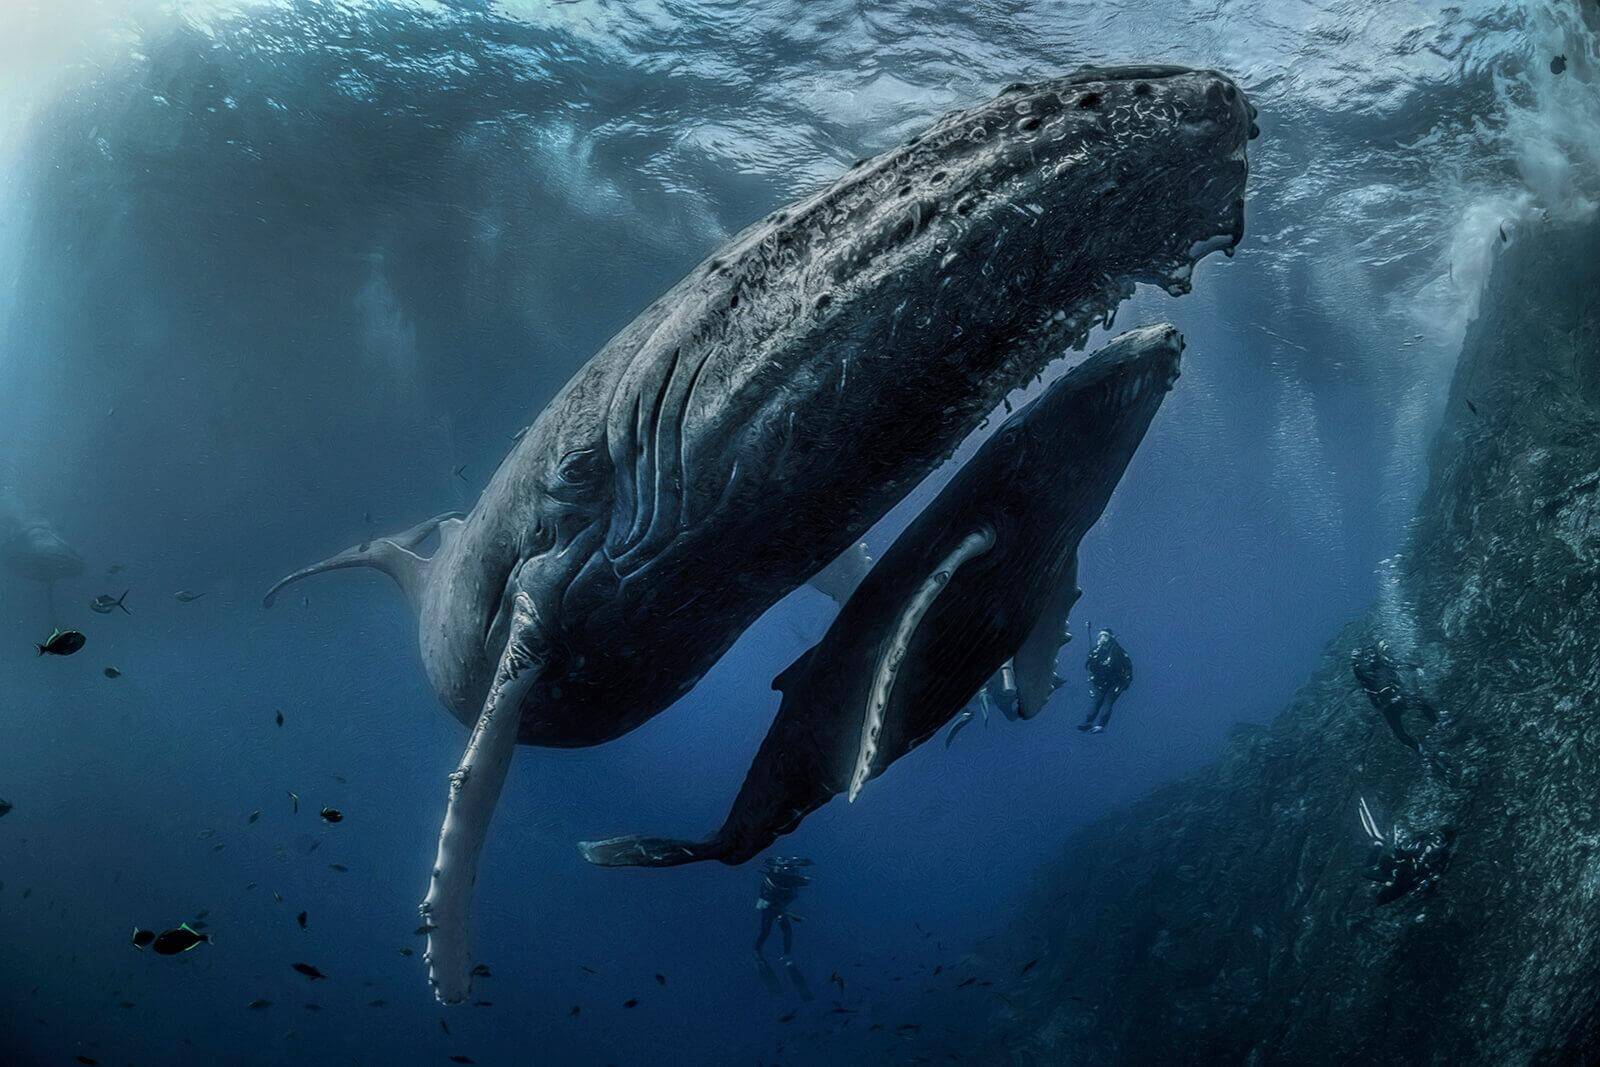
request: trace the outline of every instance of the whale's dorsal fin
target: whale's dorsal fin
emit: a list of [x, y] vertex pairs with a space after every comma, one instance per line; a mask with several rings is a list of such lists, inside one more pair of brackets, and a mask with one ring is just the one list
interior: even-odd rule
[[395, 580], [413, 607], [418, 605], [431, 558], [420, 556], [416, 550], [437, 530], [442, 544], [457, 533], [464, 524], [461, 513], [451, 512], [433, 517], [398, 534], [365, 542], [286, 576], [274, 585], [263, 598], [263, 606], [271, 608], [280, 589], [303, 578], [335, 569], [366, 567], [381, 571]]
[[1059, 651], [1070, 638], [1067, 625], [1068, 614], [1082, 593], [1077, 580], [1077, 556], [1074, 552], [1037, 622], [1013, 658], [1017, 697], [1016, 706], [1017, 717], [1026, 720], [1037, 716], [1057, 687], [1055, 668]]
[[915, 631], [957, 570], [963, 565], [989, 551], [995, 543], [996, 535], [992, 527], [984, 525], [966, 535], [948, 555], [939, 563], [910, 596], [891, 630], [888, 642], [880, 656], [868, 696], [855, 767], [848, 790], [848, 799], [853, 803], [870, 774], [898, 672], [905, 659]]

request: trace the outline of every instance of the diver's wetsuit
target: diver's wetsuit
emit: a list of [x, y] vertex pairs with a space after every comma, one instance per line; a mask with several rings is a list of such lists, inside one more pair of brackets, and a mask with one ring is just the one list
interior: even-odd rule
[[779, 984], [764, 956], [763, 950], [775, 922], [780, 928], [782, 939], [781, 961], [803, 999], [811, 1000], [811, 994], [802, 974], [791, 957], [794, 918], [788, 910], [802, 888], [810, 883], [810, 878], [798, 872], [798, 868], [811, 865], [810, 859], [770, 857], [766, 862], [756, 905], [761, 914], [761, 924], [754, 946], [762, 979], [771, 991], [779, 992]]
[[1107, 727], [1116, 699], [1131, 686], [1133, 674], [1131, 659], [1110, 630], [1102, 630], [1087, 657], [1086, 668], [1094, 701], [1079, 730], [1101, 732]]
[[1390, 655], [1386, 642], [1381, 641], [1352, 653], [1352, 672], [1374, 708], [1379, 712], [1398, 741], [1421, 754], [1421, 744], [1406, 731], [1402, 717], [1408, 709], [1417, 711], [1430, 725], [1439, 721], [1439, 713], [1422, 694], [1415, 681], [1401, 674], [1401, 665]]

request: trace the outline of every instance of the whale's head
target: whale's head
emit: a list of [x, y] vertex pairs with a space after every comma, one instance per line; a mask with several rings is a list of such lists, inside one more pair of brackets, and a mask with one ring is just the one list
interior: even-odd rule
[[879, 292], [899, 289], [906, 326], [947, 332], [972, 344], [1015, 344], [1026, 375], [1067, 346], [1080, 346], [1091, 325], [1107, 320], [1137, 282], [1155, 284], [1174, 294], [1188, 291], [1194, 264], [1214, 250], [1230, 254], [1243, 235], [1248, 142], [1257, 134], [1254, 108], [1231, 79], [1217, 72], [1174, 67], [1093, 68], [1037, 83], [1016, 83], [985, 104], [951, 113], [900, 147], [859, 165], [852, 183], [859, 195], [816, 203], [849, 233], [830, 257], [830, 270], [842, 288]]
[[1048, 520], [1029, 522], [1030, 527], [1077, 540], [1098, 520], [1178, 376], [1184, 340], [1174, 327], [1165, 324], [1133, 330], [1118, 337], [1048, 387], [1039, 397], [1012, 416], [996, 431], [995, 440], [1009, 470], [988, 472], [988, 477], [1018, 499], [1010, 506], [1048, 514]]

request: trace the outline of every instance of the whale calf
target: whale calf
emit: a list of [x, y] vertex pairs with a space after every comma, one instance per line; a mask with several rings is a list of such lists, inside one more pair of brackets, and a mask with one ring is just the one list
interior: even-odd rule
[[[516, 443], [466, 518], [442, 517], [299, 571], [285, 582], [336, 567], [374, 565], [397, 579], [418, 611], [421, 660], [439, 700], [473, 731], [454, 774], [424, 912], [430, 978], [441, 1001], [465, 999], [470, 985], [467, 915], [477, 858], [515, 743], [568, 748], [597, 744], [627, 733], [682, 697], [759, 614], [848, 549], [1015, 389], [1113, 315], [1139, 281], [1187, 292], [1195, 263], [1240, 241], [1253, 107], [1225, 75], [1176, 67], [1100, 68], [1005, 90], [994, 100], [941, 117], [924, 133], [852, 168], [830, 185], [750, 226], [643, 311], [570, 379]], [[421, 548], [434, 530], [440, 543], [429, 559]]]
[[605, 866], [667, 866], [712, 859], [735, 865], [751, 858], [840, 791], [854, 799], [866, 782], [951, 720], [1008, 660], [1014, 663], [1019, 697], [1026, 702], [1051, 691], [1057, 652], [1065, 640], [1066, 614], [1079, 595], [1076, 554], [1080, 539], [1099, 518], [1178, 373], [1182, 341], [1176, 330], [1163, 324], [1119, 336], [1007, 420], [881, 557], [818, 643], [776, 678], [783, 702], [722, 828], [704, 842], [630, 836], [581, 844], [586, 859]]

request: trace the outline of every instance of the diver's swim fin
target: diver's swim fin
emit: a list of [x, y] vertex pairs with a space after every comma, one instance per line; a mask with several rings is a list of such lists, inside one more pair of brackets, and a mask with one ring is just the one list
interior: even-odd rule
[[762, 956], [757, 954], [757, 968], [758, 976], [769, 993], [775, 996], [782, 995], [782, 987], [776, 974], [767, 960]]
[[397, 582], [414, 609], [418, 603], [430, 559], [417, 554], [416, 550], [437, 530], [442, 541], [455, 533], [465, 523], [460, 512], [450, 512], [433, 517], [398, 534], [365, 542], [288, 575], [275, 584], [263, 598], [263, 607], [271, 608], [279, 592], [289, 584], [310, 576], [335, 569], [369, 567], [387, 574]]
[[963, 565], [989, 551], [995, 543], [996, 533], [992, 527], [984, 525], [966, 535], [933, 570], [908, 600], [895, 625], [887, 646], [879, 660], [868, 696], [868, 704], [863, 718], [855, 766], [847, 792], [848, 801], [854, 802], [871, 773], [895, 680], [916, 629], [957, 570]]

